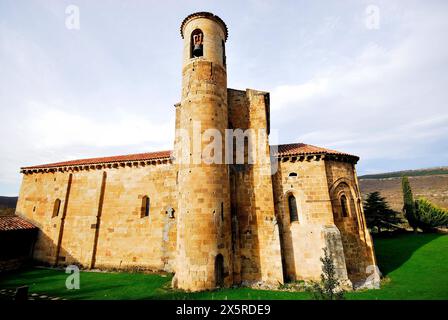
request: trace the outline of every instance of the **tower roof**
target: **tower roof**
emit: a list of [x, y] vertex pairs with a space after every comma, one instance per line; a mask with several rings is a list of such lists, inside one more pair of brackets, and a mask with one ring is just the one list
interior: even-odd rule
[[225, 41], [227, 41], [228, 35], [228, 29], [224, 21], [219, 17], [209, 12], [197, 12], [187, 16], [182, 22], [180, 27], [180, 31], [182, 39], [184, 38], [183, 30], [185, 25], [192, 19], [201, 17], [208, 18], [215, 21], [222, 26], [225, 34]]

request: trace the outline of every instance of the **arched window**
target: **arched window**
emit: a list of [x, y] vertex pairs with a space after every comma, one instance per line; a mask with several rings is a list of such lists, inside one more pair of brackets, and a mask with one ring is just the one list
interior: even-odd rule
[[54, 205], [52, 217], [57, 217], [59, 213], [60, 209], [61, 200], [60, 199], [56, 199], [54, 203]]
[[293, 178], [297, 178], [298, 174], [295, 172], [290, 172], [289, 175], [289, 177]]
[[288, 203], [290, 216], [290, 222], [298, 221], [298, 215], [297, 208], [296, 199], [293, 195], [289, 195], [288, 199]]
[[148, 196], [144, 196], [142, 199], [141, 217], [148, 217], [150, 212], [150, 198]]
[[200, 57], [203, 56], [203, 33], [200, 29], [196, 29], [192, 32], [191, 36], [190, 45], [190, 58]]
[[340, 198], [340, 199], [342, 214], [343, 217], [348, 217], [348, 205], [347, 199], [345, 195], [342, 195]]

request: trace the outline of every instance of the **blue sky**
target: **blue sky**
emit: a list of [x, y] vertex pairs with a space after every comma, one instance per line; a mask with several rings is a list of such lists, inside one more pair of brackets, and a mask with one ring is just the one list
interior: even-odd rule
[[[220, 16], [229, 26], [229, 38], [227, 44], [228, 86], [239, 89], [252, 88], [271, 92], [271, 127], [278, 132], [278, 143], [303, 142], [357, 154], [361, 157], [358, 167], [358, 174], [444, 165], [448, 165], [448, 41], [448, 1], [269, 1], [265, 0], [239, 1], [36, 1], [0, 0], [0, 7], [0, 164], [0, 195], [17, 195], [21, 179], [20, 166], [89, 157], [171, 149], [174, 136], [174, 105], [180, 98], [182, 41], [179, 32], [179, 26], [184, 17], [196, 11], [210, 11]], [[80, 30], [66, 29], [67, 5], [76, 5], [80, 11]], [[379, 29], [367, 28], [372, 14], [367, 9], [370, 4], [379, 10]]]

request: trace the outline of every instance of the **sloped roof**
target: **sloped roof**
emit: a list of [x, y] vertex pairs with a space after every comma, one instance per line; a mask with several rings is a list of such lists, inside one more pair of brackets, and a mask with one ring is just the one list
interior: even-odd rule
[[[21, 168], [22, 170], [39, 169], [84, 165], [92, 165], [109, 163], [135, 161], [158, 160], [163, 160], [170, 159], [172, 155], [172, 151], [168, 150], [166, 151], [161, 151], [135, 154], [123, 155], [107, 157], [103, 157], [83, 159], [61, 162], [31, 166]], [[339, 155], [353, 158], [357, 160], [360, 158], [356, 156], [346, 153], [302, 143], [294, 143], [292, 144], [284, 144], [275, 146], [271, 146], [271, 148], [277, 147], [277, 150], [274, 156], [281, 157], [303, 155]]]
[[29, 230], [36, 229], [37, 227], [31, 223], [17, 216], [0, 216], [0, 232], [6, 231], [23, 230]]
[[318, 154], [331, 155], [338, 155], [351, 157], [359, 159], [357, 156], [342, 152], [330, 149], [319, 147], [312, 145], [301, 143], [294, 143], [290, 144], [284, 144], [276, 146], [270, 146], [273, 147], [278, 147], [277, 152], [273, 155], [281, 157], [285, 156], [306, 155], [314, 155]]
[[83, 159], [60, 162], [40, 165], [25, 167], [20, 168], [23, 169], [33, 169], [48, 168], [68, 166], [79, 165], [85, 165], [98, 164], [119, 162], [128, 161], [137, 161], [152, 160], [169, 159], [171, 155], [171, 151], [158, 151], [156, 152], [152, 152], [135, 154], [114, 156]]

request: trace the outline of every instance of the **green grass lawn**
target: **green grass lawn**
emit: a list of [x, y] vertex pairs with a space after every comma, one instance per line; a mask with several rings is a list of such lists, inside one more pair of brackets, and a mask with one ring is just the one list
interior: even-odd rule
[[[169, 288], [171, 276], [137, 273], [121, 273], [81, 272], [80, 290], [66, 290], [65, 281], [68, 275], [61, 270], [32, 268], [14, 273], [4, 275], [0, 277], [0, 288], [12, 288], [23, 285], [29, 285], [30, 292], [71, 299], [230, 299], [310, 299], [310, 294], [303, 292], [291, 292], [256, 290], [247, 288], [225, 289], [210, 292], [188, 293], [174, 291]], [[392, 238], [380, 238], [375, 240], [375, 245], [379, 266], [383, 274], [387, 277], [380, 290], [368, 290], [347, 293], [346, 298], [351, 299], [448, 299], [448, 235], [424, 234], [408, 234], [395, 236]]]

